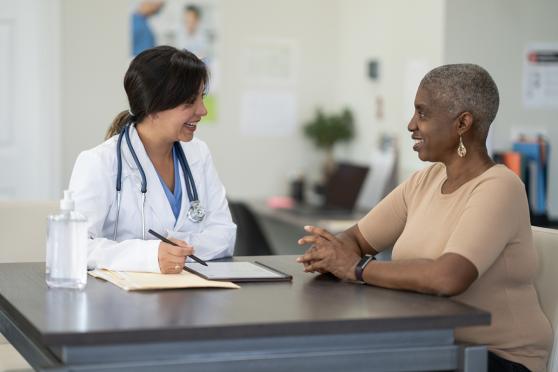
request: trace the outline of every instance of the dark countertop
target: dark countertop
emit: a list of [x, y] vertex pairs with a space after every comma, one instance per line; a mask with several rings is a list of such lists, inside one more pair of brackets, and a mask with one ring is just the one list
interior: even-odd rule
[[143, 292], [126, 292], [110, 283], [90, 277], [84, 291], [49, 289], [44, 282], [44, 263], [18, 263], [0, 264], [0, 310], [32, 337], [36, 337], [48, 346], [69, 344], [80, 345], [158, 341], [219, 339], [249, 337], [337, 334], [352, 332], [377, 332], [449, 328], [460, 326], [490, 324], [490, 317], [488, 313], [448, 299], [339, 281], [331, 276], [304, 273], [300, 264], [295, 263], [296, 256], [262, 256], [258, 257], [240, 257], [235, 260], [256, 260], [293, 275], [293, 282], [241, 283], [241, 289], [185, 289]]
[[249, 208], [260, 217], [264, 217], [299, 228], [302, 235], [304, 225], [316, 225], [327, 229], [335, 233], [341, 232], [355, 224], [363, 217], [365, 216], [368, 211], [356, 210], [352, 212], [320, 211], [311, 211], [304, 208], [297, 207], [290, 209], [270, 208], [265, 201], [259, 200], [245, 201]]

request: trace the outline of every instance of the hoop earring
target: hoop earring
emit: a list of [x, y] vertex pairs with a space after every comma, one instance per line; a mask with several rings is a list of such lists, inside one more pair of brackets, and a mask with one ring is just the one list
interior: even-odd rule
[[463, 143], [462, 138], [462, 137], [460, 134], [459, 140], [459, 144], [457, 150], [457, 152], [458, 156], [462, 158], [466, 156], [467, 152], [467, 150]]

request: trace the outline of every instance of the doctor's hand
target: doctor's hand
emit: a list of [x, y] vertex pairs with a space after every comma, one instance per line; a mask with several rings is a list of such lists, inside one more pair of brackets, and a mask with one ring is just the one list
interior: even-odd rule
[[166, 274], [176, 274], [182, 272], [185, 263], [186, 257], [193, 254], [194, 250], [192, 246], [181, 240], [173, 239], [168, 239], [179, 246], [175, 246], [161, 241], [158, 250], [158, 260], [161, 273]]
[[335, 236], [324, 229], [312, 226], [305, 226], [305, 230], [311, 234], [299, 239], [298, 245], [311, 244], [313, 245], [306, 251], [304, 255], [297, 258], [297, 262], [303, 263], [305, 272], [321, 272], [319, 273], [329, 272], [339, 278], [349, 280], [356, 280], [355, 273], [355, 268], [361, 257], [353, 247], [348, 247], [340, 240]]

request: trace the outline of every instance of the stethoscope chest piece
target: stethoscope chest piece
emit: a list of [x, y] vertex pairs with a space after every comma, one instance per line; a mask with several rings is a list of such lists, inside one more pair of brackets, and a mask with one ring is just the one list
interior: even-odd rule
[[[119, 135], [116, 148], [117, 156], [117, 175], [116, 180], [117, 204], [117, 208], [114, 232], [114, 241], [117, 237], [118, 227], [118, 221], [121, 204], [122, 172], [122, 140], [125, 138], [127, 145], [140, 174], [141, 180], [141, 184], [142, 202], [141, 206], [142, 222], [142, 237], [145, 241], [145, 213], [144, 213], [147, 188], [147, 179], [145, 173], [133, 148], [130, 138], [129, 129], [132, 124], [129, 123], [124, 126]], [[205, 209], [201, 205], [198, 196], [194, 179], [182, 147], [179, 142], [175, 142], [174, 146], [176, 150], [180, 164], [183, 170], [188, 197], [190, 201], [190, 207], [187, 213], [187, 217], [194, 223], [198, 223], [204, 220], [206, 213]]]
[[190, 202], [190, 207], [187, 213], [188, 218], [189, 218], [192, 222], [197, 223], [201, 222], [205, 218], [206, 212], [204, 208], [203, 208], [198, 200], [197, 200]]

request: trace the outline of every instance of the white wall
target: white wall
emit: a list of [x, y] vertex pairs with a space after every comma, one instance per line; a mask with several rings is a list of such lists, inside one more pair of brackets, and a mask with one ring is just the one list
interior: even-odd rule
[[[231, 197], [260, 198], [275, 194], [286, 194], [289, 175], [301, 171], [315, 173], [312, 168], [319, 163], [319, 158], [311, 144], [302, 135], [301, 128], [303, 123], [313, 115], [316, 105], [330, 106], [336, 95], [337, 35], [336, 30], [337, 18], [335, 2], [331, 0], [286, 0], [282, 1], [268, 0], [221, 1], [222, 26], [221, 31], [221, 79], [219, 125], [200, 126], [199, 137], [207, 141], [211, 149], [221, 177]], [[254, 39], [267, 40], [282, 40], [291, 42], [296, 53], [296, 81], [291, 88], [296, 97], [298, 126], [293, 134], [284, 137], [249, 137], [242, 134], [240, 105], [243, 93], [259, 86], [247, 81], [243, 54]]]
[[549, 199], [549, 206], [554, 218], [558, 218], [558, 110], [542, 109], [524, 109], [522, 99], [523, 55], [528, 42], [551, 42], [558, 43], [558, 0], [493, 0], [489, 1], [477, 0], [470, 0], [466, 2], [448, 0], [445, 20], [447, 36], [446, 35], [444, 63], [470, 62], [476, 63], [486, 68], [494, 78], [499, 88], [501, 101], [499, 111], [492, 128], [493, 132], [493, 145], [495, 150], [510, 150], [512, 132], [512, 128], [539, 128], [547, 130], [551, 144]]
[[[231, 197], [257, 198], [287, 193], [288, 176], [303, 171], [316, 178], [323, 157], [301, 133], [302, 124], [312, 117], [318, 105], [327, 111], [336, 110], [346, 105], [353, 108], [357, 122], [358, 136], [351, 145], [337, 148], [338, 157], [367, 162], [372, 147], [376, 145], [378, 133], [386, 131], [400, 136], [403, 153], [402, 167], [404, 175], [421, 166], [412, 150], [406, 129], [407, 119], [404, 108], [413, 103], [404, 101], [405, 75], [401, 73], [409, 60], [422, 60], [432, 66], [440, 64], [443, 44], [443, 0], [393, 2], [388, 0], [304, 0], [237, 0], [220, 2], [220, 43], [221, 77], [219, 94], [220, 116], [218, 125], [201, 125], [197, 134], [209, 144], [220, 175]], [[66, 184], [78, 152], [101, 142], [106, 129], [115, 114], [127, 106], [121, 82], [128, 62], [128, 2], [63, 0], [63, 80], [62, 84], [63, 134], [63, 172]], [[240, 103], [243, 93], [256, 86], [246, 81], [243, 53], [254, 38], [290, 41], [295, 47], [297, 60], [296, 81], [292, 87], [296, 95], [298, 127], [293, 134], [282, 137], [247, 137], [241, 133]], [[366, 61], [371, 57], [378, 58], [381, 64], [380, 82], [372, 83], [365, 75]], [[373, 103], [378, 94], [385, 100], [385, 118], [381, 121], [375, 120]]]
[[[401, 157], [399, 166], [400, 178], [405, 178], [412, 172], [425, 166], [419, 159], [413, 150], [407, 125], [414, 110], [413, 104], [415, 91], [424, 73], [406, 74], [414, 62], [421, 64], [425, 72], [442, 63], [444, 36], [444, 0], [402, 1], [376, 0], [357, 0], [345, 1], [339, 0], [340, 42], [338, 49], [339, 59], [337, 70], [339, 85], [336, 101], [341, 105], [348, 105], [354, 109], [358, 131], [357, 138], [345, 152], [345, 156], [356, 161], [367, 162], [377, 144], [379, 134], [386, 133], [393, 135], [398, 139]], [[366, 63], [371, 59], [377, 59], [379, 63], [379, 80], [373, 81], [367, 77]], [[376, 97], [382, 97], [384, 104], [382, 119], [376, 117]]]
[[106, 131], [115, 115], [128, 107], [123, 88], [123, 77], [129, 62], [129, 25], [127, 16], [128, 1], [98, 0], [94, 1], [78, 0], [62, 0], [62, 56], [61, 60], [62, 68], [61, 96], [62, 118], [62, 184], [67, 186], [74, 162], [79, 152], [92, 147], [102, 142]]
[[59, 1], [55, 0], [48, 2], [37, 0], [0, 0], [0, 168], [2, 172], [0, 179], [0, 199], [46, 199], [58, 194], [60, 176], [59, 137], [59, 98], [60, 10]]
[[[285, 0], [236, 0], [220, 2], [221, 14], [220, 54], [221, 58], [220, 121], [218, 125], [200, 127], [199, 136], [209, 143], [222, 178], [232, 197], [257, 197], [285, 193], [288, 175], [301, 170], [316, 175], [323, 156], [301, 135], [299, 127], [291, 136], [276, 138], [251, 138], [241, 135], [240, 104], [242, 94], [253, 87], [244, 80], [242, 52], [253, 38], [290, 40], [298, 49], [297, 79], [294, 87], [298, 103], [297, 117], [299, 126], [310, 118], [318, 104], [326, 110], [337, 110], [346, 104], [352, 108], [357, 122], [357, 137], [351, 145], [337, 147], [337, 156], [363, 162], [367, 160], [381, 132], [393, 133], [399, 138], [402, 155], [400, 167], [402, 178], [422, 165], [412, 150], [406, 127], [412, 97], [406, 85], [409, 68], [414, 61], [426, 68], [444, 63], [473, 61], [484, 66], [492, 73], [500, 88], [502, 104], [494, 126], [494, 148], [507, 149], [512, 127], [532, 126], [546, 128], [554, 145], [551, 162], [551, 200], [556, 210], [557, 200], [558, 165], [556, 110], [526, 110], [521, 105], [522, 52], [529, 41], [558, 41], [558, 23], [553, 19], [558, 12], [558, 3], [554, 0], [493, 0], [489, 2], [474, 0], [467, 2], [436, 0], [413, 1], [367, 0]], [[129, 1], [60, 0], [61, 6], [50, 9], [54, 19], [61, 18], [60, 55], [61, 125], [61, 159], [59, 189], [66, 185], [75, 159], [79, 151], [95, 146], [103, 140], [105, 131], [116, 113], [127, 107], [122, 85], [123, 76], [129, 62]], [[371, 57], [380, 61], [380, 79], [371, 82], [366, 76], [366, 63]], [[375, 102], [378, 95], [384, 99], [384, 117], [377, 120]], [[56, 96], [50, 97], [43, 105], [57, 105]], [[50, 80], [56, 80], [57, 69], [52, 65]], [[56, 163], [53, 168], [56, 178]]]
[[[337, 22], [333, 1], [314, 0], [301, 2], [294, 0], [282, 1], [238, 0], [221, 2], [220, 53], [221, 59], [220, 108], [218, 125], [200, 125], [198, 136], [209, 144], [220, 175], [232, 197], [262, 197], [286, 192], [287, 177], [295, 171], [308, 170], [317, 162], [314, 151], [300, 134], [300, 127], [291, 136], [274, 138], [255, 138], [243, 136], [240, 132], [240, 102], [243, 92], [250, 87], [243, 79], [242, 51], [253, 37], [290, 40], [298, 49], [298, 78], [295, 88], [298, 105], [298, 118], [301, 123], [312, 114], [316, 104], [328, 105], [335, 95], [335, 84], [323, 78], [331, 75], [336, 65], [336, 32], [329, 26]], [[128, 62], [128, 2], [64, 0], [63, 5], [63, 148], [64, 183], [68, 182], [74, 160], [80, 151], [94, 146], [102, 141], [106, 129], [116, 113], [127, 108], [122, 82]], [[318, 8], [320, 17], [314, 17]]]

